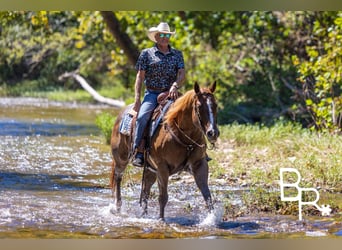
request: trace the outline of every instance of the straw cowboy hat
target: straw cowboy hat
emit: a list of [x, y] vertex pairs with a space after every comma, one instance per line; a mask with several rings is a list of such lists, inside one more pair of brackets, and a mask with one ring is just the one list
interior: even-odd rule
[[162, 33], [175, 34], [175, 31], [171, 32], [168, 24], [164, 22], [161, 22], [157, 27], [153, 27], [148, 30], [147, 34], [149, 39], [153, 41], [153, 42], [157, 42], [155, 38], [155, 35], [158, 33]]

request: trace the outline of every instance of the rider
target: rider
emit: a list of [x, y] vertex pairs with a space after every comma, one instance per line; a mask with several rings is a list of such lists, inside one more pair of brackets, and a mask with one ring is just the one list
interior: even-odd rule
[[[176, 99], [178, 95], [178, 90], [185, 79], [184, 61], [182, 52], [173, 48], [169, 44], [170, 37], [176, 32], [171, 32], [168, 23], [162, 22], [156, 27], [150, 28], [147, 33], [149, 39], [156, 43], [153, 47], [142, 50], [137, 62], [136, 67], [137, 73], [135, 83], [135, 100], [133, 109], [138, 113], [136, 123], [136, 128], [133, 146], [135, 154], [132, 164], [139, 167], [143, 166], [144, 160], [144, 146], [142, 142], [142, 138], [146, 127], [157, 104], [157, 98], [159, 94], [165, 91], [169, 91], [169, 97], [172, 99]], [[145, 85], [145, 91], [142, 103], [140, 99], [142, 85], [143, 81]]]

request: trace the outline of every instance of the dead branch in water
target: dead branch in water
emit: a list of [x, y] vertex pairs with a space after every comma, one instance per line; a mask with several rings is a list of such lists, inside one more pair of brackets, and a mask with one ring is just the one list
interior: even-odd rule
[[71, 77], [75, 79], [76, 81], [80, 83], [80, 84], [96, 101], [119, 108], [121, 108], [125, 106], [125, 103], [122, 101], [109, 98], [101, 96], [96, 90], [92, 88], [82, 76], [75, 72], [67, 72], [57, 78], [61, 81], [62, 81], [66, 78], [70, 78]]

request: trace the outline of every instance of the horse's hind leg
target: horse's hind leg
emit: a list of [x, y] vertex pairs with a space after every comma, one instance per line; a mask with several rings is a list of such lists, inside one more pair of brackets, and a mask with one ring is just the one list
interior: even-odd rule
[[144, 169], [143, 177], [142, 182], [142, 186], [140, 200], [140, 205], [142, 208], [142, 215], [140, 216], [144, 216], [147, 215], [148, 211], [148, 201], [150, 194], [151, 187], [152, 187], [156, 180], [156, 174], [147, 169]]

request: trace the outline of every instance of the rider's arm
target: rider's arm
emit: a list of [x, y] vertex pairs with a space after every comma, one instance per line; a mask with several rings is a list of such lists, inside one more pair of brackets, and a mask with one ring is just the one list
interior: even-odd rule
[[177, 79], [174, 83], [174, 85], [177, 85], [175, 86], [178, 90], [180, 88], [185, 80], [185, 70], [186, 69], [182, 68], [180, 70], [179, 68], [177, 75]]
[[145, 77], [145, 71], [141, 70], [138, 70], [136, 77], [135, 84], [135, 98], [134, 109], [137, 113], [139, 110], [141, 102], [140, 97], [141, 99], [141, 90]]

